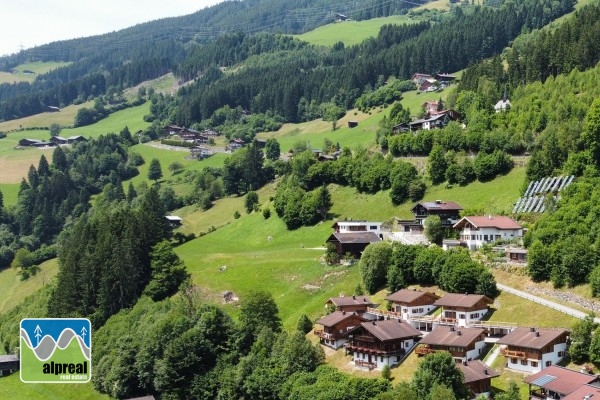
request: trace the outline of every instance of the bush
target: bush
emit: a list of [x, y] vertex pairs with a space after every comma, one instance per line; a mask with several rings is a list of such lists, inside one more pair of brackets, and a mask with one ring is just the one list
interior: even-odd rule
[[239, 211], [235, 211], [233, 216], [234, 216], [235, 219], [239, 219], [241, 217], [241, 213], [240, 215]]
[[264, 219], [269, 219], [271, 215], [270, 207], [269, 209], [268, 207], [263, 210], [263, 215]]

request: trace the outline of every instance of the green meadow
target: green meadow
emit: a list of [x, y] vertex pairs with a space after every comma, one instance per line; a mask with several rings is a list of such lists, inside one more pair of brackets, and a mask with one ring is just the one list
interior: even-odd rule
[[21, 381], [19, 375], [19, 371], [6, 377], [2, 377], [0, 381], [0, 398], [5, 399], [29, 399], [52, 400], [107, 400], [111, 398], [94, 390], [92, 383], [65, 384], [55, 384], [51, 383], [41, 384], [28, 384]]
[[388, 17], [378, 18], [362, 21], [348, 21], [337, 23], [328, 24], [300, 35], [294, 35], [299, 39], [316, 45], [331, 46], [338, 42], [343, 42], [346, 46], [350, 46], [358, 44], [371, 37], [376, 37], [380, 29], [383, 25], [390, 24], [398, 25], [417, 22], [406, 15], [397, 15]]
[[[13, 69], [17, 72], [13, 73], [0, 71], [0, 83], [32, 82], [36, 79], [38, 75], [43, 74], [52, 70], [72, 64], [71, 62], [34, 62], [30, 63], [22, 64]], [[25, 70], [32, 71], [34, 74], [28, 74], [24, 73]]]
[[35, 293], [41, 288], [50, 282], [58, 272], [58, 263], [57, 259], [52, 259], [41, 264], [39, 272], [25, 281], [21, 281], [16, 269], [8, 268], [0, 271], [0, 293], [5, 294], [0, 300], [0, 314], [8, 311], [12, 308], [19, 304], [27, 297]]

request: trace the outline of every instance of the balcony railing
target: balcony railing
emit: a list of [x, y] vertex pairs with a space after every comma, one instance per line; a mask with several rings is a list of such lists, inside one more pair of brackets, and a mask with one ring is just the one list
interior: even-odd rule
[[527, 358], [526, 356], [526, 352], [522, 351], [510, 350], [507, 348], [501, 348], [500, 352], [503, 356], [511, 358]]
[[436, 350], [424, 345], [420, 345], [416, 347], [415, 352], [417, 355], [422, 356], [436, 352], [438, 350]]
[[392, 311], [385, 310], [373, 308], [368, 307], [367, 310], [368, 313], [379, 316], [388, 317], [395, 319], [401, 319], [401, 313]]
[[322, 330], [315, 330], [314, 332], [317, 337], [324, 339], [333, 340], [337, 339], [336, 335], [329, 333], [327, 333]]
[[360, 346], [354, 345], [350, 343], [345, 344], [346, 349], [350, 351], [354, 351], [359, 353], [379, 355], [390, 356], [400, 356], [406, 353], [406, 349], [395, 349], [389, 350], [377, 348]]

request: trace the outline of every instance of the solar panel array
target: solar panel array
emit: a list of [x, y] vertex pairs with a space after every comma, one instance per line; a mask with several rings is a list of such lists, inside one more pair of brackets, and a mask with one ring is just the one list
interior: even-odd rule
[[557, 201], [561, 198], [557, 195], [561, 190], [570, 185], [573, 181], [575, 177], [572, 175], [568, 176], [550, 177], [535, 181], [531, 181], [524, 195], [517, 200], [513, 209], [513, 213], [523, 213], [527, 212], [534, 213], [543, 213], [545, 210], [545, 201], [547, 193], [554, 193], [553, 199]]

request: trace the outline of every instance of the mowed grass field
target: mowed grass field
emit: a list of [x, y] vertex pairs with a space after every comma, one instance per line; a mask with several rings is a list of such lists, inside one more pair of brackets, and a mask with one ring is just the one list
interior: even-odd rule
[[29, 399], [52, 400], [110, 400], [109, 396], [103, 395], [93, 389], [93, 383], [75, 384], [26, 384], [21, 381], [19, 375], [19, 371], [6, 377], [2, 377], [0, 381], [0, 398], [5, 399]]
[[[52, 70], [72, 64], [71, 62], [33, 62], [20, 65], [14, 68], [17, 73], [12, 73], [0, 71], [0, 83], [33, 82], [39, 74], [43, 74]], [[26, 74], [22, 72], [26, 70], [34, 72], [34, 74]]]
[[62, 127], [69, 127], [73, 126], [76, 114], [80, 108], [89, 108], [93, 107], [94, 102], [90, 101], [77, 105], [70, 105], [61, 109], [59, 112], [46, 112], [23, 118], [8, 121], [0, 122], [0, 131], [10, 132], [22, 129], [40, 128], [47, 129], [50, 125], [54, 123], [58, 124]]
[[417, 20], [412, 19], [406, 15], [396, 15], [391, 17], [378, 18], [362, 21], [347, 21], [325, 25], [300, 35], [294, 35], [299, 39], [316, 45], [331, 46], [338, 42], [343, 42], [346, 46], [350, 46], [361, 43], [366, 39], [377, 36], [381, 27], [387, 24], [393, 24], [398, 25], [417, 22]]

